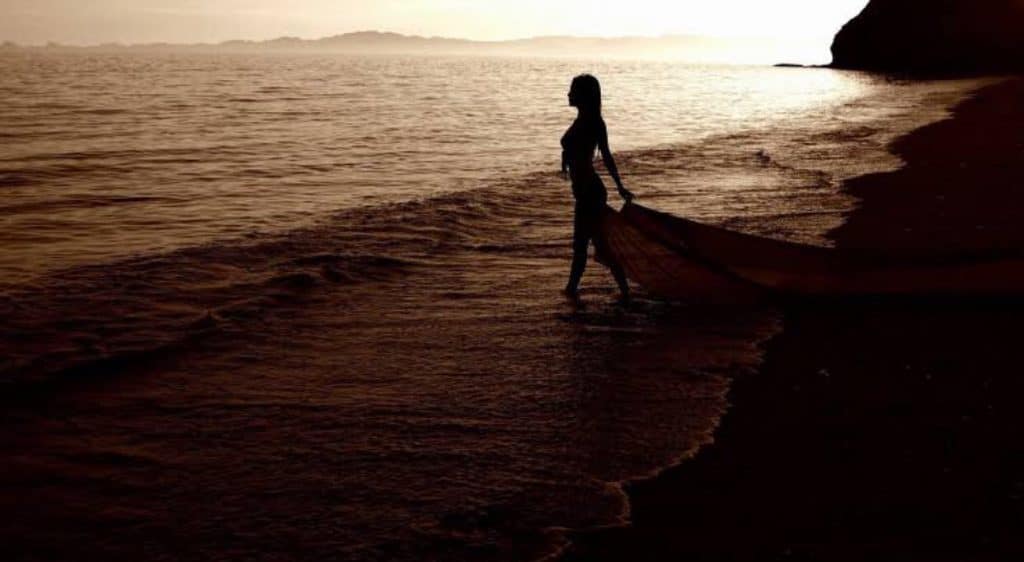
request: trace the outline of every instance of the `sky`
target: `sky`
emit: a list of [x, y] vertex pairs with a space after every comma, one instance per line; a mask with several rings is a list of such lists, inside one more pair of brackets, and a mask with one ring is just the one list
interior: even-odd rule
[[266, 39], [284, 36], [316, 38], [360, 30], [378, 30], [421, 35], [497, 40], [547, 35], [614, 36], [693, 34], [723, 37], [755, 37], [830, 40], [839, 27], [861, 10], [868, 0], [632, 0], [615, 2], [596, 0], [0, 0], [0, 40], [36, 45], [50, 41], [73, 44], [172, 42], [176, 43], [217, 42], [232, 39]]

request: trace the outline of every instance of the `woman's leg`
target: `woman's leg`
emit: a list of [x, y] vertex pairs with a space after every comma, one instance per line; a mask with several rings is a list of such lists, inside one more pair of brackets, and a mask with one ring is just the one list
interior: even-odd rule
[[627, 278], [622, 267], [616, 261], [610, 261], [609, 268], [617, 284], [620, 291], [620, 296], [623, 301], [628, 301], [630, 298], [630, 290]]
[[612, 274], [619, 289], [623, 301], [628, 301], [630, 297], [630, 290], [627, 278], [623, 268], [615, 259], [609, 250], [603, 233], [596, 223], [592, 236], [595, 248], [599, 261], [607, 266]]
[[569, 279], [565, 290], [566, 294], [573, 296], [577, 295], [579, 285], [586, 266], [588, 248], [592, 230], [585, 206], [577, 202], [575, 206], [574, 216], [573, 249], [573, 255]]

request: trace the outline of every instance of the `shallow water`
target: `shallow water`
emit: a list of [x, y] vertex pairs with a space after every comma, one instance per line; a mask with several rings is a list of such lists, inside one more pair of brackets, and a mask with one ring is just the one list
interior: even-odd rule
[[0, 445], [8, 462], [0, 473], [5, 511], [24, 515], [0, 525], [9, 559], [215, 559], [332, 558], [361, 559], [528, 559], [563, 542], [561, 529], [620, 523], [629, 510], [617, 484], [673, 465], [706, 443], [724, 409], [729, 380], [757, 368], [760, 342], [778, 328], [773, 311], [670, 306], [643, 296], [629, 309], [611, 305], [612, 285], [597, 265], [585, 277], [584, 308], [574, 309], [556, 296], [567, 270], [571, 203], [568, 188], [557, 176], [558, 138], [573, 116], [563, 101], [568, 78], [585, 69], [598, 74], [606, 92], [605, 115], [626, 181], [646, 205], [763, 234], [817, 242], [853, 203], [837, 193], [839, 179], [898, 164], [883, 148], [895, 135], [939, 117], [973, 82], [901, 83], [834, 71], [507, 59], [176, 56], [94, 57], [0, 58], [7, 75], [1, 112], [0, 183], [3, 195], [0, 375], [10, 390]]

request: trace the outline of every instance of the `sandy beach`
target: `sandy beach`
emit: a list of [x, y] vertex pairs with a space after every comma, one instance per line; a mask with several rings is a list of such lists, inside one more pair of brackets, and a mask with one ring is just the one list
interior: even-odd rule
[[[1015, 364], [1024, 302], [1013, 300], [867, 300], [789, 304], [784, 311], [784, 330], [767, 344], [765, 363], [758, 373], [736, 380], [729, 395], [730, 408], [710, 444], [688, 463], [626, 488], [632, 503], [632, 526], [579, 534], [566, 560], [742, 560], [765, 559], [828, 560], [1020, 560], [1024, 555], [1024, 444], [1021, 440], [1024, 414], [1017, 401], [1024, 387]], [[844, 189], [862, 202], [830, 236], [838, 248], [894, 248], [937, 252], [1022, 247], [1020, 189], [1024, 184], [1024, 80], [1012, 79], [979, 91], [956, 108], [952, 118], [918, 129], [894, 143], [891, 149], [907, 163], [898, 171], [861, 176], [845, 183]]]

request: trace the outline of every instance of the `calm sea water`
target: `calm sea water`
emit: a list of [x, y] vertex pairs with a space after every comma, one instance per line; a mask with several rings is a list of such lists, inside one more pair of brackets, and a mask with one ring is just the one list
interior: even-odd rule
[[557, 298], [568, 268], [571, 195], [557, 174], [560, 135], [574, 117], [564, 98], [571, 76], [588, 70], [602, 79], [611, 142], [628, 186], [649, 206], [762, 234], [820, 243], [854, 203], [838, 192], [842, 178], [899, 165], [883, 148], [897, 135], [939, 117], [976, 82], [896, 82], [859, 73], [678, 64], [481, 58], [32, 54], [0, 57], [0, 344], [0, 378], [14, 397], [3, 418], [0, 509], [20, 515], [0, 525], [7, 559], [281, 559], [532, 559], [564, 545], [565, 530], [625, 522], [629, 512], [620, 484], [678, 463], [706, 443], [724, 409], [729, 379], [757, 369], [760, 343], [779, 326], [772, 310], [719, 310], [671, 306], [643, 297], [629, 310], [609, 304], [614, 288], [598, 266], [585, 277], [585, 308], [574, 310]]
[[[667, 63], [594, 62], [511, 59], [192, 56], [35, 56], [7, 56], [2, 59], [0, 183], [4, 190], [0, 279], [15, 282], [68, 266], [157, 252], [309, 224], [334, 211], [475, 189], [495, 181], [558, 168], [558, 138], [574, 114], [565, 104], [569, 78], [582, 71], [592, 71], [603, 80], [613, 148], [620, 150], [695, 144], [716, 137], [750, 135], [717, 145], [728, 153], [672, 162], [686, 177], [648, 183], [633, 181], [641, 196], [659, 192], [773, 190], [777, 178], [748, 169], [756, 151], [797, 151], [834, 176], [874, 164], [840, 162], [849, 146], [829, 146], [860, 136], [877, 143], [870, 125], [918, 108], [922, 97], [949, 90], [950, 85], [900, 86], [862, 75], [821, 70], [796, 71], [756, 67], [696, 67]], [[719, 215], [749, 214], [761, 199], [746, 197], [726, 207], [712, 196]], [[828, 157], [833, 165], [820, 166], [819, 157]], [[844, 138], [817, 138], [833, 131]]]

